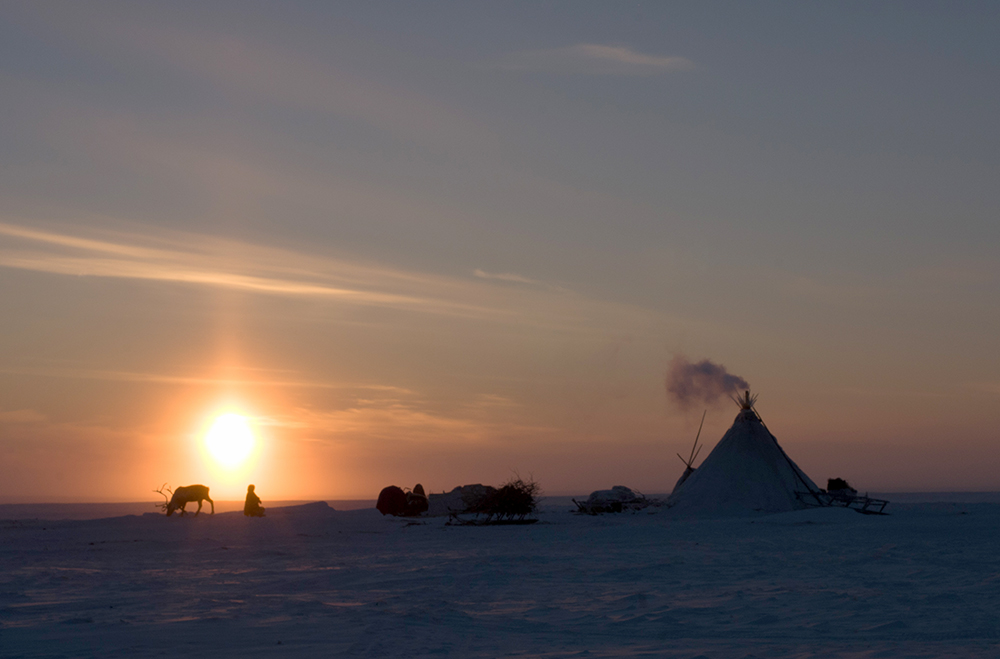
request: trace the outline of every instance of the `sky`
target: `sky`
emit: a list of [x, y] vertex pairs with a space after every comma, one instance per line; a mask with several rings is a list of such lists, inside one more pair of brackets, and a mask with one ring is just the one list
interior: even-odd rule
[[[761, 416], [789, 454], [817, 483], [841, 476], [863, 491], [1000, 490], [1000, 184], [1000, 9], [994, 3], [324, 2], [38, 2], [4, 3], [0, 16], [0, 501], [144, 501], [162, 484], [206, 483], [219, 499], [240, 499], [249, 482], [267, 499], [372, 498], [387, 484], [442, 492], [467, 483], [500, 484], [515, 475], [534, 478], [546, 494], [582, 494], [620, 484], [650, 493], [670, 492], [705, 413], [702, 441], [713, 447], [739, 411], [727, 397], [681, 401], [667, 389], [671, 369], [705, 360], [750, 384]], [[229, 469], [208, 454], [205, 435], [222, 413], [242, 416], [253, 434], [250, 458]]]

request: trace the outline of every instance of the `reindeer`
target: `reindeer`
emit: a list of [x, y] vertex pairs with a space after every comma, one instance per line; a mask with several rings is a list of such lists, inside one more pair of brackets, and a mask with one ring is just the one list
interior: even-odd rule
[[[195, 514], [199, 514], [202, 508], [204, 500], [208, 500], [212, 507], [212, 514], [214, 514], [214, 502], [209, 495], [209, 487], [200, 484], [178, 487], [175, 491], [170, 489], [166, 483], [159, 489], [153, 491], [163, 495], [167, 501], [163, 504], [158, 504], [161, 508], [165, 510], [167, 516], [171, 516], [175, 510], [179, 509], [181, 515], [186, 514], [185, 507], [187, 503], [198, 501], [198, 509]], [[168, 498], [164, 490], [165, 489], [173, 495]]]

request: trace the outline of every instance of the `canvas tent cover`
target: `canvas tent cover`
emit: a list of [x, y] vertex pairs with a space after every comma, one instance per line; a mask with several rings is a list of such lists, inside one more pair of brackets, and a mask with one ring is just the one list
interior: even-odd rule
[[781, 512], [804, 508], [806, 504], [797, 497], [796, 492], [820, 491], [810, 478], [788, 457], [748, 403], [737, 416], [733, 424], [699, 468], [677, 487], [668, 500], [668, 505], [672, 511], [694, 514], [744, 514]]

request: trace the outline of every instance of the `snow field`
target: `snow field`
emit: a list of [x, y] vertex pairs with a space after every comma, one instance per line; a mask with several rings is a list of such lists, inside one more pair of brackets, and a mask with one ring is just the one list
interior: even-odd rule
[[7, 521], [0, 523], [0, 648], [1, 657], [131, 657], [135, 656], [276, 657], [354, 656], [361, 657], [672, 657], [721, 659], [755, 657], [1000, 657], [1000, 506], [993, 504], [909, 504], [892, 506], [893, 516], [871, 517], [840, 509], [809, 510], [748, 518], [678, 519], [667, 511], [580, 517], [561, 505], [545, 506], [536, 525], [509, 527], [454, 527], [441, 518], [414, 520], [381, 517], [375, 510], [334, 511], [322, 504], [270, 510], [268, 518], [250, 519], [234, 513], [182, 518], [149, 515], [85, 521]]

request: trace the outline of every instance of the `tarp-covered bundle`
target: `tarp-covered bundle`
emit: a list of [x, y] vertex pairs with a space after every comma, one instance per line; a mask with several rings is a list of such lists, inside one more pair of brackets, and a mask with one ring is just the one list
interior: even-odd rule
[[746, 398], [740, 400], [741, 409], [733, 424], [699, 468], [695, 469], [675, 489], [666, 503], [672, 511], [691, 514], [730, 515], [783, 512], [807, 507], [806, 501], [811, 501], [810, 493], [819, 493], [819, 489], [807, 475], [788, 457], [754, 411], [752, 399], [747, 392]]
[[592, 514], [616, 512], [622, 512], [628, 510], [639, 510], [651, 505], [661, 505], [663, 501], [656, 501], [648, 499], [643, 495], [637, 493], [627, 487], [615, 485], [609, 490], [599, 490], [592, 492], [588, 499], [582, 503], [573, 499], [578, 507], [578, 512]]
[[429, 494], [429, 503], [428, 516], [445, 516], [455, 513], [465, 513], [475, 508], [482, 501], [496, 492], [496, 488], [480, 484], [473, 484], [456, 487], [449, 493], [435, 494]]

